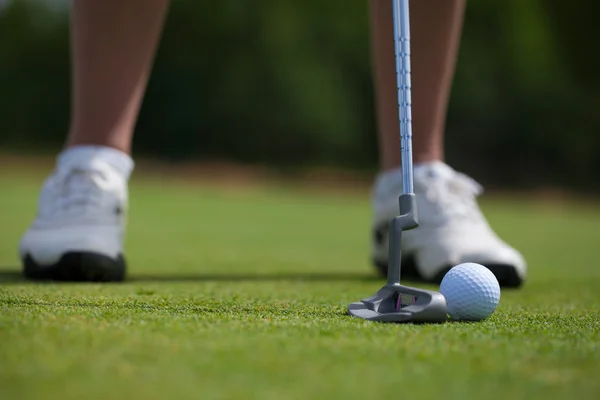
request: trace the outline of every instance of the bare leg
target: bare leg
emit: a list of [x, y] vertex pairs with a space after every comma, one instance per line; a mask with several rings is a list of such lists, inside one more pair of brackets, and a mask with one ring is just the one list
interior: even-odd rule
[[[447, 107], [459, 45], [464, 11], [466, 0], [418, 0], [410, 3], [411, 30], [412, 72], [413, 150], [415, 163], [444, 160], [443, 143]], [[372, 43], [380, 153], [380, 164], [383, 171], [397, 168], [400, 164], [397, 97], [393, 34], [392, 4], [390, 0], [370, 0]]]
[[134, 128], [149, 75], [154, 55], [168, 8], [169, 0], [116, 0], [89, 1], [80, 0], [73, 1], [72, 16], [73, 83], [71, 124], [66, 147], [81, 145], [98, 145], [110, 147], [129, 153]]

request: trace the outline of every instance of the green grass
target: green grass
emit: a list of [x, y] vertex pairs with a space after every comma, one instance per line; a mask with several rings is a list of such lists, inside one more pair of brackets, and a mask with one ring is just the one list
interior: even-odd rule
[[369, 194], [312, 194], [287, 188], [263, 188], [236, 190], [139, 178], [133, 180], [129, 234], [127, 244], [131, 281], [123, 284], [34, 284], [21, 281], [14, 275], [20, 266], [15, 252], [19, 237], [33, 216], [41, 176], [4, 172], [0, 177], [0, 269], [0, 399], [153, 399], [157, 398], [230, 399], [363, 399], [389, 396], [419, 399], [457, 399], [476, 398], [505, 399], [600, 398], [600, 240], [600, 209], [575, 203], [546, 207], [533, 201], [486, 198], [481, 204], [497, 232], [524, 252], [530, 265], [530, 279], [521, 290], [503, 291], [499, 309], [482, 323], [450, 323], [442, 325], [377, 325], [345, 316], [346, 304], [374, 293], [383, 282], [374, 278], [368, 262]]

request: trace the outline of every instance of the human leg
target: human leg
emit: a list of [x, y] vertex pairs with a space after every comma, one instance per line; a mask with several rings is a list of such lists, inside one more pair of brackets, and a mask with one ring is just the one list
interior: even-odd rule
[[139, 0], [107, 0], [103, 1], [74, 1], [72, 11], [72, 58], [73, 70], [72, 113], [71, 124], [65, 148], [58, 157], [56, 168], [45, 182], [40, 195], [36, 219], [22, 238], [19, 248], [26, 276], [32, 278], [68, 280], [123, 280], [125, 273], [125, 262], [122, 249], [128, 203], [127, 182], [134, 165], [130, 155], [132, 136], [168, 5], [169, 0], [147, 0], [141, 8]]

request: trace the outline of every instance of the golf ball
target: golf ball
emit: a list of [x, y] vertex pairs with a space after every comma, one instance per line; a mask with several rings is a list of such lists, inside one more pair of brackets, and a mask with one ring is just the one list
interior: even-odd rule
[[440, 286], [440, 291], [446, 299], [448, 313], [453, 320], [466, 320], [475, 321], [482, 320], [488, 317], [495, 311], [500, 299], [500, 286], [494, 274], [488, 269], [482, 265], [475, 263], [462, 263], [450, 269], [443, 279]]

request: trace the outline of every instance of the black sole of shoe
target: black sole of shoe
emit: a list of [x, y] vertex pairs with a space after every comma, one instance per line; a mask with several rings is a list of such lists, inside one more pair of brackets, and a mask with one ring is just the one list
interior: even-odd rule
[[[494, 273], [501, 287], [508, 288], [517, 288], [523, 285], [523, 280], [518, 274], [514, 266], [502, 264], [482, 264]], [[440, 284], [444, 276], [453, 266], [448, 266], [441, 269], [432, 279], [428, 280], [424, 279], [419, 273], [413, 258], [407, 258], [402, 260], [402, 265], [401, 278], [419, 282], [434, 284]], [[387, 263], [384, 263], [373, 261], [374, 266], [378, 272], [382, 277], [386, 277], [388, 267]]]
[[90, 252], [70, 252], [64, 254], [59, 261], [51, 265], [39, 265], [28, 253], [23, 260], [23, 273], [26, 278], [32, 280], [45, 281], [49, 280], [53, 281], [74, 282], [120, 282], [125, 279], [126, 271], [126, 263], [124, 257], [120, 254], [116, 259], [101, 254]]

